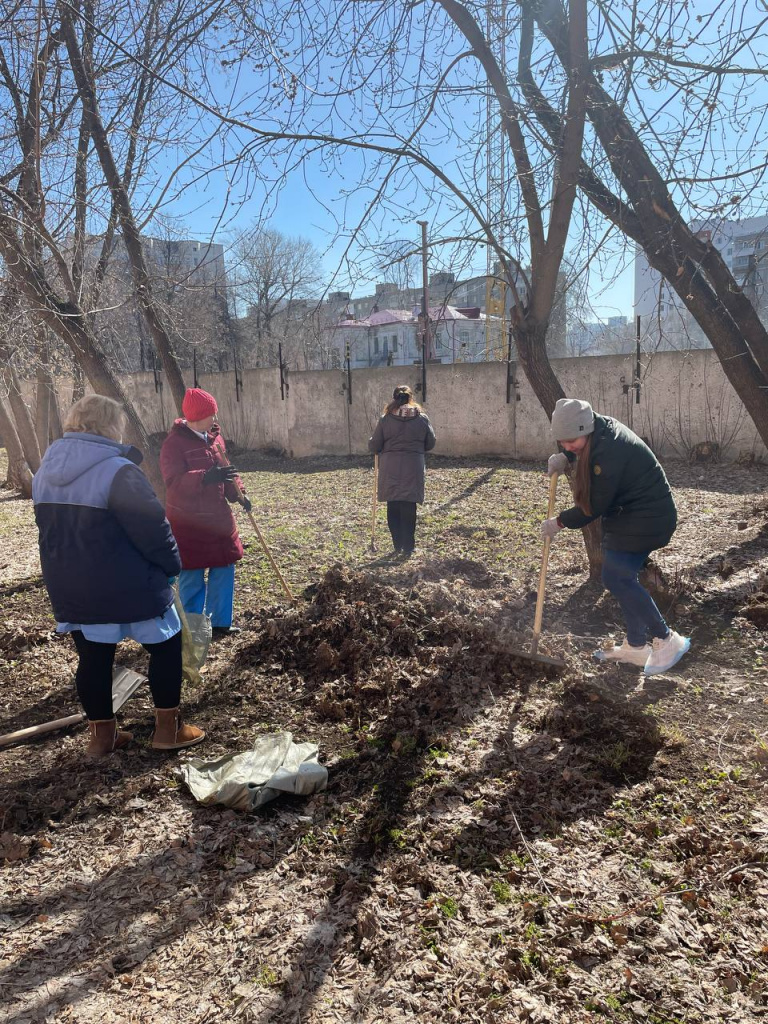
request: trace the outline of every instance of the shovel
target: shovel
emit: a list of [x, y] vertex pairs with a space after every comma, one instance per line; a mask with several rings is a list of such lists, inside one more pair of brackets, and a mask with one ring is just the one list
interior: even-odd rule
[[[29, 727], [0, 736], [0, 747], [19, 742], [24, 742], [37, 736], [75, 725], [85, 721], [87, 716], [84, 712], [37, 725]], [[147, 682], [146, 677], [127, 668], [116, 666], [113, 672], [112, 698], [113, 712], [117, 712], [133, 694], [141, 684]]]
[[[542, 624], [547, 568], [551, 541], [551, 537], [545, 537], [543, 544], [542, 557], [532, 639], [530, 652], [519, 650], [511, 650], [507, 652], [516, 657], [521, 658], [556, 667], [566, 667], [564, 660], [537, 654]], [[555, 473], [550, 477], [548, 511], [548, 519], [554, 515], [557, 486], [559, 474]]]
[[373, 494], [372, 503], [372, 511], [371, 534], [370, 551], [375, 552], [376, 550], [375, 536], [376, 528], [377, 498], [378, 471], [379, 457], [377, 453], [374, 458]]

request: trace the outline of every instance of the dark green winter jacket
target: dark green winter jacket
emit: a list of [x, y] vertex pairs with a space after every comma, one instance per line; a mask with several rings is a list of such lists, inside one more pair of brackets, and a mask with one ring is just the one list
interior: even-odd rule
[[617, 420], [596, 414], [590, 454], [591, 482], [590, 504], [594, 514], [587, 516], [576, 506], [560, 514], [559, 519], [563, 526], [574, 529], [580, 528], [602, 516], [603, 544], [607, 549], [631, 552], [651, 551], [667, 545], [676, 528], [677, 514], [671, 491], [664, 472], [654, 455], [642, 439]]

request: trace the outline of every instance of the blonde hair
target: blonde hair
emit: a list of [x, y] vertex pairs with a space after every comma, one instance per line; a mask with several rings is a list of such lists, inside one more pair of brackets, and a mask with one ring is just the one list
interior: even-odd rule
[[64, 432], [80, 432], [109, 437], [114, 440], [121, 441], [126, 422], [126, 418], [123, 406], [118, 402], [105, 396], [94, 394], [83, 397], [70, 408], [63, 426]]

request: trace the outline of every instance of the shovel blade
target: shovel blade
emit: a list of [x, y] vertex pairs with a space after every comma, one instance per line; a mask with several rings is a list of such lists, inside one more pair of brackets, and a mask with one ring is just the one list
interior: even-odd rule
[[116, 666], [113, 672], [112, 699], [114, 714], [118, 711], [142, 684], [148, 682], [146, 677], [134, 671], [124, 667]]
[[561, 669], [566, 667], [566, 663], [564, 660], [532, 652], [519, 649], [509, 648], [504, 653], [515, 658], [529, 661]]

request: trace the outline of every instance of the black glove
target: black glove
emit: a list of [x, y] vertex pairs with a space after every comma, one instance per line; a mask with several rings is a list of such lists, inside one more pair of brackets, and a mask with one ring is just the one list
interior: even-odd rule
[[246, 512], [246, 513], [250, 513], [252, 510], [252, 504], [250, 500], [244, 495], [240, 501], [240, 503]]
[[206, 485], [226, 483], [234, 480], [237, 474], [237, 470], [232, 466], [215, 466], [205, 472], [203, 479], [203, 484]]

